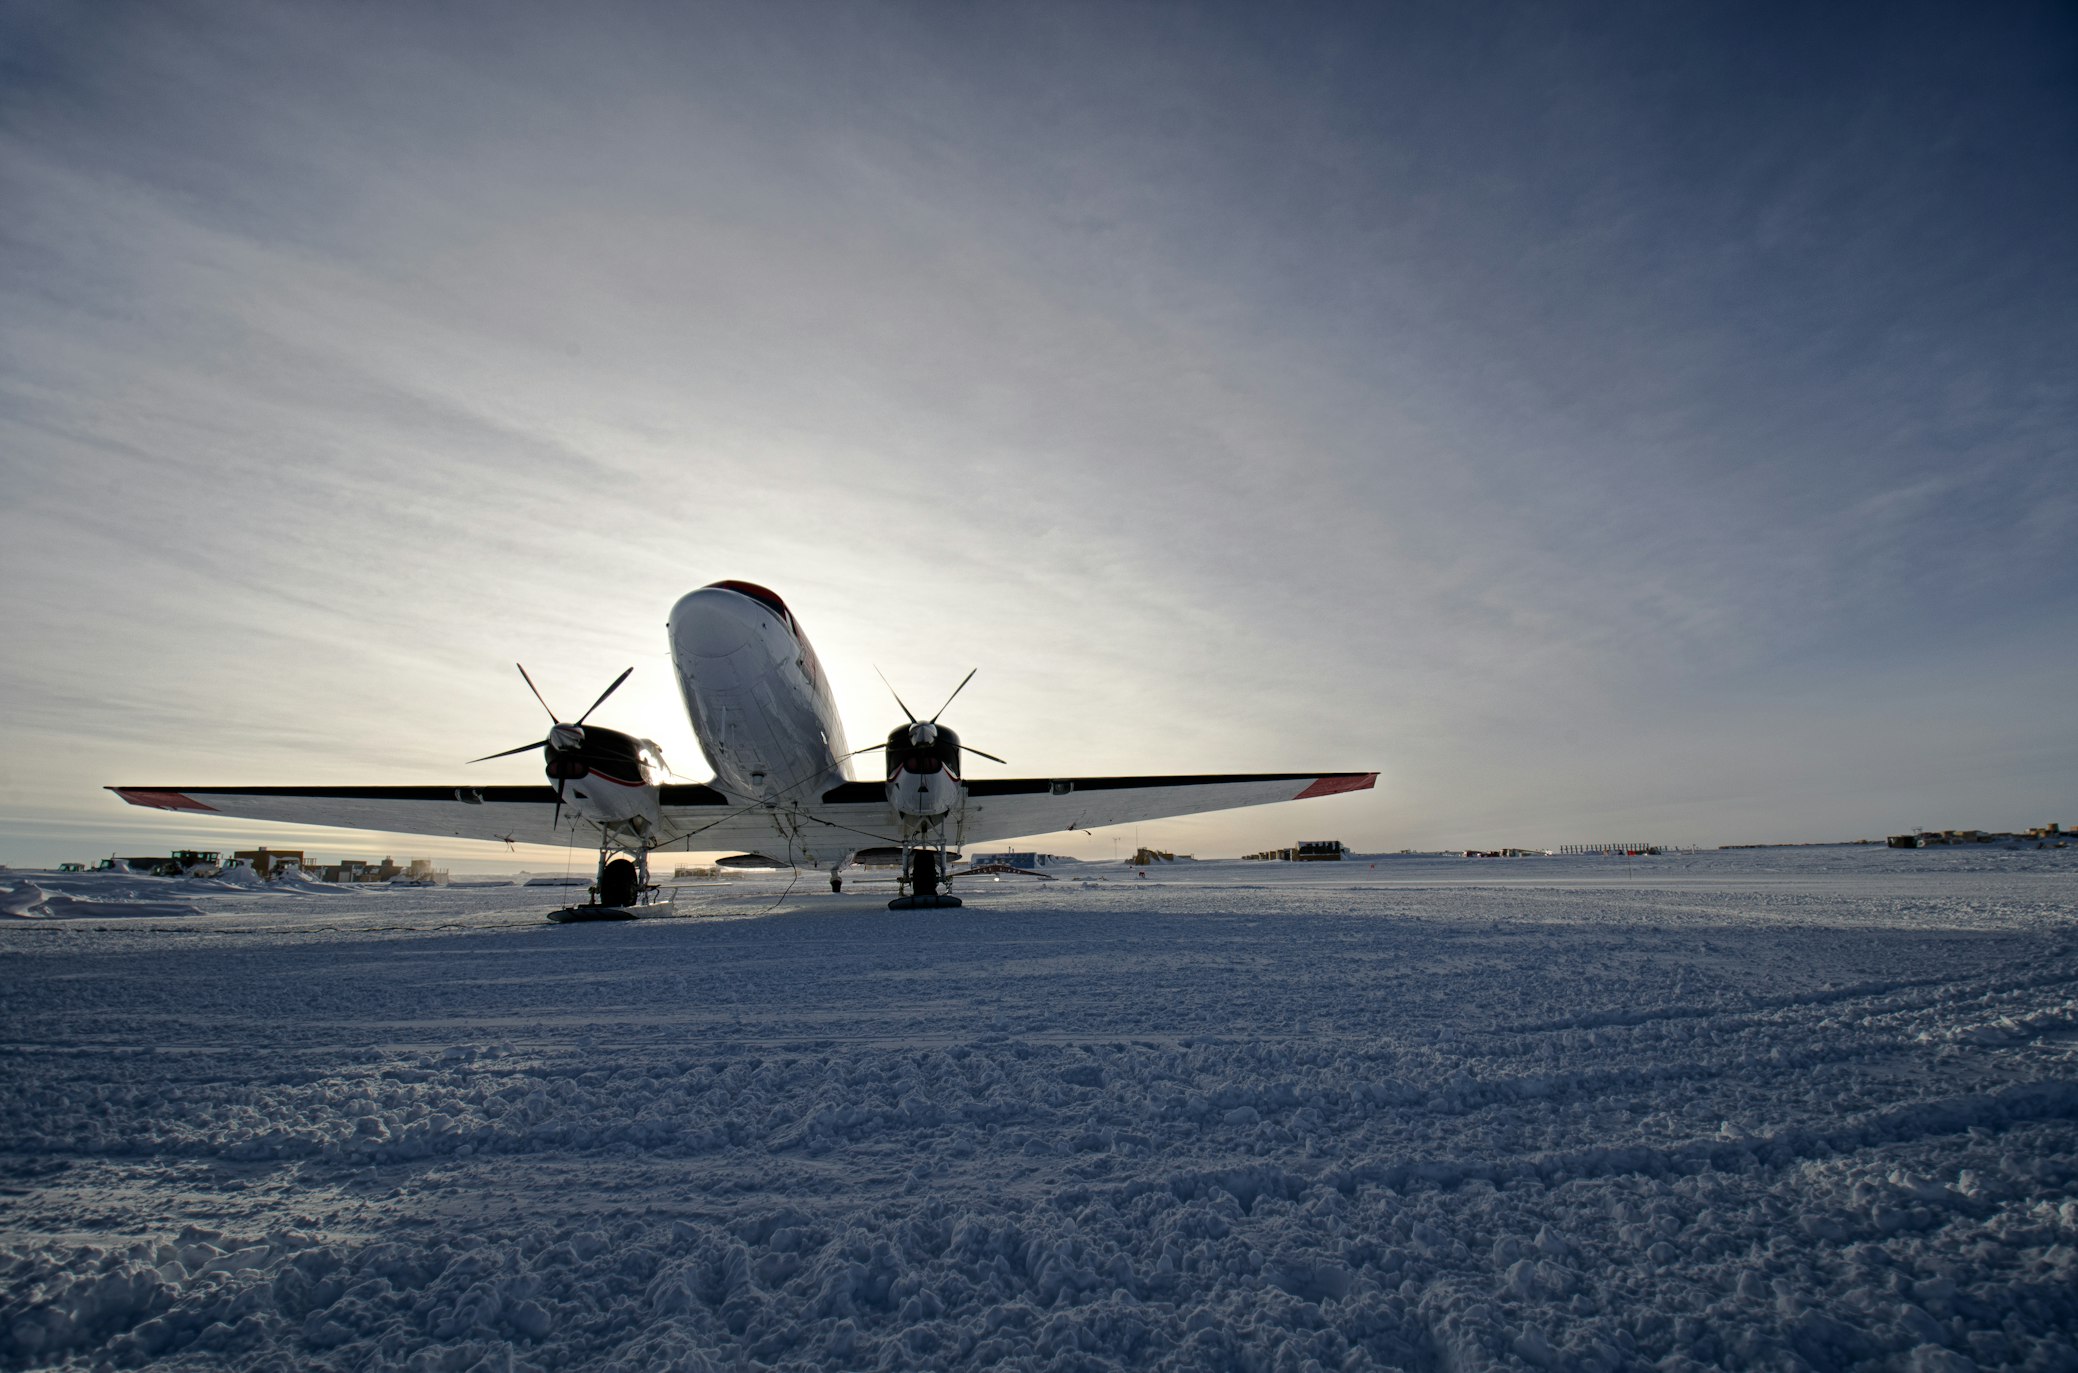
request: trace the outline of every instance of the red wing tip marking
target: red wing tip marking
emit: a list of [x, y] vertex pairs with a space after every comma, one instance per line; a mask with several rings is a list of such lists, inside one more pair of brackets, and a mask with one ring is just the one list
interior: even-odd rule
[[1305, 799], [1370, 789], [1374, 786], [1378, 773], [1372, 772], [1319, 778], [1299, 793], [1294, 799]]
[[177, 791], [112, 787], [116, 794], [130, 804], [143, 807], [180, 811], [214, 812], [215, 808]]

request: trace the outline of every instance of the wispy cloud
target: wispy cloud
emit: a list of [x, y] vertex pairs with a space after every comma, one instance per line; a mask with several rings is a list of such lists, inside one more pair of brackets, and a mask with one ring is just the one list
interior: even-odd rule
[[[1980, 757], [2044, 731], [2030, 694], [2073, 666], [2071, 450], [2078, 425], [2073, 87], [2053, 56], [2069, 16], [2013, 9], [1979, 22], [1891, 12], [1842, 17], [1294, 10], [752, 6], [673, 11], [60, 8], [14, 17], [0, 133], [0, 458], [7, 656], [0, 691], [22, 771], [12, 812], [104, 820], [103, 780], [434, 780], [533, 721], [506, 663], [519, 656], [581, 695], [630, 660], [644, 665], [615, 708], [699, 771], [666, 670], [660, 620], [680, 590], [729, 574], [777, 585], [804, 615], [862, 738], [884, 722], [875, 661], [920, 692], [982, 665], [963, 723], [977, 741], [1037, 771], [1382, 765], [1389, 790], [1334, 812], [1351, 842], [1397, 847], [1509, 832], [1554, 841], [1668, 815], [1673, 840], [1875, 831], [1945, 807], [1951, 757], [1926, 722], [1968, 709]], [[2022, 768], [1969, 794], [1999, 824], [2078, 798]], [[1300, 820], [1239, 816], [1186, 831], [1233, 849]]]

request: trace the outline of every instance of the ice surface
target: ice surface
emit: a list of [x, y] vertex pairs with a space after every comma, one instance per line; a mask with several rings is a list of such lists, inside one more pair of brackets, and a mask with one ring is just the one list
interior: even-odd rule
[[[0, 1366], [548, 1368], [2078, 1368], [2078, 855], [1815, 850], [1627, 860], [1389, 860], [1309, 866], [1067, 867], [1056, 884], [971, 883], [964, 910], [885, 912], [886, 890], [760, 877], [685, 886], [673, 921], [549, 926], [553, 894], [515, 888], [323, 891], [33, 874], [68, 917], [1, 921]], [[100, 920], [156, 901], [194, 914]]]

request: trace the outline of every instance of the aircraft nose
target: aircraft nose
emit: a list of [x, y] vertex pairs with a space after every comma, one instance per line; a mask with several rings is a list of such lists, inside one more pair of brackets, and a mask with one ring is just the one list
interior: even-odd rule
[[675, 651], [701, 657], [727, 657], [741, 650], [759, 637], [761, 607], [735, 592], [709, 587], [686, 594], [674, 605], [669, 621], [670, 635]]

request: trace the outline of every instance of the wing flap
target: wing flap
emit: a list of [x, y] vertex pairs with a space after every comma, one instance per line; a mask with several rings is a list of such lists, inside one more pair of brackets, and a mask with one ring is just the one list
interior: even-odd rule
[[1321, 774], [1221, 774], [1040, 779], [980, 779], [970, 783], [958, 830], [960, 842], [968, 844], [1182, 816], [1370, 789], [1376, 783], [1375, 771]]
[[[558, 846], [598, 843], [599, 829], [567, 806], [556, 826], [554, 792], [549, 786], [426, 786], [170, 787], [114, 786], [107, 788], [129, 804], [195, 815], [450, 838]], [[890, 809], [877, 786], [863, 798], [801, 807], [745, 805], [706, 785], [670, 785], [659, 788], [658, 848], [682, 852], [765, 851], [813, 864], [835, 862], [853, 849], [899, 842]]]
[[108, 787], [128, 804], [192, 814], [271, 822], [520, 843], [563, 845], [594, 832], [566, 808], [561, 826], [554, 825], [555, 797], [551, 787], [531, 786], [167, 787]]

